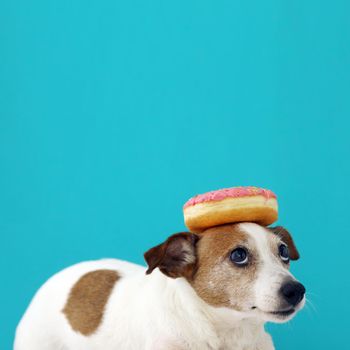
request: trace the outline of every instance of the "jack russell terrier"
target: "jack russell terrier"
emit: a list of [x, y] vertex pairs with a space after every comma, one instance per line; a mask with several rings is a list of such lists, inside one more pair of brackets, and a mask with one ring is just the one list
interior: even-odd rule
[[144, 255], [149, 269], [131, 263], [112, 259], [79, 263], [60, 272], [51, 278], [39, 289], [17, 328], [14, 349], [19, 350], [196, 350], [274, 350], [272, 338], [264, 329], [264, 322], [284, 322], [289, 320], [305, 305], [305, 288], [289, 273], [289, 261], [299, 259], [298, 252], [289, 233], [282, 227], [267, 228], [253, 223], [241, 223], [213, 227], [199, 234], [185, 232], [172, 235], [163, 243], [150, 249]]

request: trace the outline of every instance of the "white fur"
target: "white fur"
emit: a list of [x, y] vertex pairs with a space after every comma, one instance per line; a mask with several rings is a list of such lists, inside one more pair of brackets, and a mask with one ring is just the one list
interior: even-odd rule
[[[33, 299], [17, 328], [14, 350], [218, 350], [274, 350], [273, 344], [270, 336], [265, 332], [263, 318], [258, 312], [256, 318], [227, 308], [213, 308], [203, 301], [184, 278], [171, 279], [156, 269], [149, 275], [145, 275], [145, 268], [131, 263], [110, 259], [80, 263], [68, 268], [51, 277], [39, 290]], [[108, 269], [116, 270], [121, 277], [117, 282], [106, 305], [103, 321], [93, 335], [85, 336], [73, 330], [62, 311], [67, 300], [70, 290], [80, 277], [91, 270]], [[258, 225], [243, 223], [242, 228], [254, 239], [264, 260], [264, 267], [255, 285], [257, 301], [264, 297], [267, 287], [265, 278], [271, 279], [290, 272], [277, 270], [272, 257], [268, 255], [267, 243]], [[265, 301], [259, 301], [263, 306]]]

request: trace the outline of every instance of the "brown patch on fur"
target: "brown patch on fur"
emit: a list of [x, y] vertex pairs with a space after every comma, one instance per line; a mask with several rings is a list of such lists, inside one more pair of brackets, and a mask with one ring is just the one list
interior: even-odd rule
[[290, 234], [284, 227], [280, 226], [275, 226], [277, 227], [269, 227], [268, 229], [281, 238], [282, 241], [288, 246], [290, 258], [292, 260], [298, 260], [300, 257], [299, 253], [293, 240]]
[[[256, 279], [258, 264], [253, 257], [258, 255], [254, 250], [253, 244], [249, 244], [251, 239], [241, 230], [237, 224], [231, 224], [210, 228], [199, 235], [200, 239], [197, 245], [197, 269], [193, 279], [189, 281], [199, 296], [206, 302], [211, 305], [220, 307], [221, 306], [230, 307], [240, 311], [245, 301], [251, 297], [253, 283]], [[250, 261], [247, 266], [239, 267], [230, 261], [230, 254], [237, 246], [247, 247], [250, 255]]]
[[181, 232], [171, 236], [163, 243], [148, 250], [144, 255], [146, 261], [148, 265], [148, 269], [145, 274], [149, 274], [157, 267], [166, 275], [172, 278], [176, 278], [180, 277], [191, 278], [195, 270], [196, 258], [195, 246], [198, 240], [198, 236], [194, 234], [186, 232]]
[[120, 277], [116, 271], [104, 269], [90, 272], [82, 276], [71, 289], [66, 305], [62, 311], [65, 315], [72, 328], [76, 331], [81, 333], [84, 335], [89, 335], [96, 331], [102, 320], [104, 313], [105, 306], [115, 284]]

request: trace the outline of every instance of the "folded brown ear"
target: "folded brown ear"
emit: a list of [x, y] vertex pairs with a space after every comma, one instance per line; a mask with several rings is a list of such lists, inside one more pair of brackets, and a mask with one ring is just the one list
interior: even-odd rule
[[300, 257], [299, 253], [290, 234], [284, 227], [280, 226], [275, 226], [277, 227], [269, 227], [270, 230], [281, 238], [284, 243], [288, 246], [290, 258], [292, 260], [298, 260]]
[[182, 277], [191, 278], [193, 274], [196, 264], [196, 244], [199, 238], [197, 235], [187, 232], [182, 232], [170, 236], [165, 242], [150, 249], [143, 255], [148, 265], [148, 269], [145, 274], [150, 274], [157, 266], [161, 272], [168, 276], [173, 278]]

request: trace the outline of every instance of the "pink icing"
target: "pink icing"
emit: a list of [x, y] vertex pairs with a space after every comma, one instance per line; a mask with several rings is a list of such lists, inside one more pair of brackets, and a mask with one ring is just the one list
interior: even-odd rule
[[263, 196], [267, 199], [272, 198], [277, 198], [273, 192], [269, 190], [251, 186], [244, 187], [242, 186], [240, 187], [227, 188], [223, 189], [209, 192], [202, 194], [197, 195], [188, 200], [185, 204], [184, 208], [195, 205], [200, 203], [212, 201], [218, 201], [222, 200], [226, 198], [234, 198], [250, 196], [255, 196], [259, 195]]

